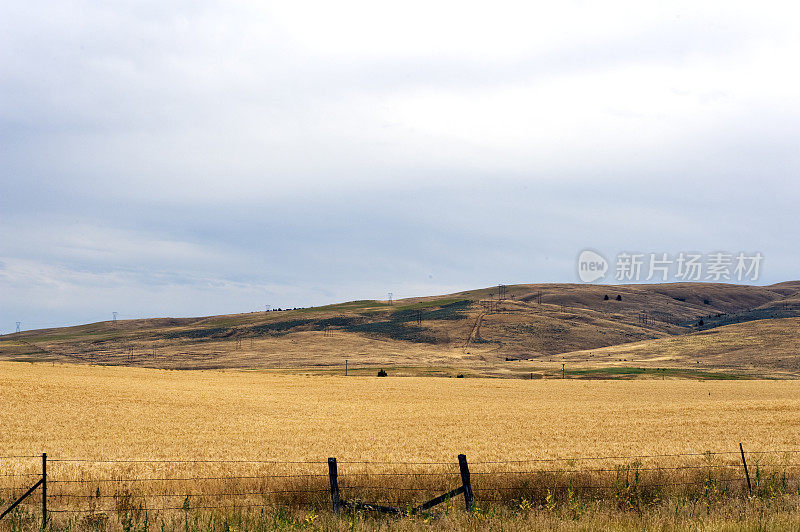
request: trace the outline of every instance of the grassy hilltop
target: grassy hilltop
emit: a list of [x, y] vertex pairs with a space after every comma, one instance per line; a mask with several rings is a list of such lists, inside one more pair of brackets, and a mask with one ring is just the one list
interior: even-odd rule
[[507, 286], [502, 297], [498, 286], [439, 296], [404, 299], [393, 302], [366, 300], [304, 309], [191, 318], [160, 318], [96, 323], [73, 327], [27, 331], [0, 337], [0, 360], [45, 361], [182, 369], [258, 368], [322, 373], [342, 371], [346, 359], [353, 372], [373, 374], [377, 367], [391, 368], [393, 374], [483, 375], [532, 378], [562, 375], [576, 377], [688, 376], [701, 378], [755, 376], [791, 378], [800, 376], [800, 280], [765, 286], [750, 286], [713, 283], [682, 283], [643, 285], [536, 284]]

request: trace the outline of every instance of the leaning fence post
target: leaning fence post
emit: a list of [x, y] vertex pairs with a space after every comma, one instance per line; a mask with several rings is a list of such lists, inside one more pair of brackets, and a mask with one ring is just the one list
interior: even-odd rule
[[748, 470], [743, 449], [741, 442], [740, 441], [739, 445], [744, 469], [746, 477], [748, 490], [748, 494], [752, 493], [751, 492], [751, 484]]
[[473, 506], [473, 493], [471, 485], [470, 474], [466, 457], [464, 454], [459, 454], [458, 457], [462, 481], [462, 485], [464, 489], [464, 497], [467, 511], [471, 511]]
[[335, 457], [328, 458], [329, 474], [332, 505], [334, 513], [338, 513], [341, 507], [341, 502], [339, 497], [338, 478], [337, 462]]
[[47, 456], [45, 452], [42, 455], [42, 528], [45, 528], [47, 523], [47, 460]]

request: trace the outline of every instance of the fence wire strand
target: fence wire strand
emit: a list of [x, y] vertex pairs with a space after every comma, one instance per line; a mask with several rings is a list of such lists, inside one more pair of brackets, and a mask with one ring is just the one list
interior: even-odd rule
[[[302, 461], [243, 459], [218, 460], [204, 459], [137, 459], [47, 458], [54, 468], [46, 481], [56, 486], [47, 497], [65, 503], [47, 511], [55, 513], [87, 514], [120, 511], [119, 508], [98, 508], [89, 501], [119, 500], [131, 512], [149, 512], [260, 508], [268, 507], [266, 497], [294, 494], [316, 496], [330, 491], [328, 487], [321, 488], [318, 479], [329, 479], [329, 472], [198, 476], [163, 471], [160, 477], [156, 465], [187, 464], [243, 464], [279, 466], [323, 466], [328, 460]], [[490, 495], [478, 497], [480, 501], [510, 503], [515, 495], [542, 489], [605, 490], [664, 488], [674, 486], [707, 486], [749, 481], [745, 476], [726, 477], [723, 472], [742, 469], [743, 465], [739, 460], [740, 451], [716, 452], [503, 460], [475, 460], [468, 463], [475, 468], [469, 474], [479, 480], [471, 491]], [[340, 492], [353, 501], [360, 501], [363, 494], [381, 492], [385, 495], [409, 493], [409, 499], [420, 498], [424, 494], [450, 492], [455, 485], [440, 487], [456, 478], [460, 487], [461, 479], [457, 461], [388, 461], [336, 460], [337, 465], [346, 466], [338, 477]], [[800, 450], [746, 451], [744, 455], [752, 458], [749, 471], [782, 472], [784, 483], [799, 481], [795, 476], [787, 477], [786, 471], [800, 468], [799, 463], [789, 463], [789, 456], [798, 454]], [[124, 477], [110, 468], [104, 478], [60, 478], [58, 472], [70, 464], [76, 465], [78, 473], [85, 475], [91, 464], [152, 464], [149, 475]], [[119, 487], [126, 493], [100, 494], [100, 484], [142, 485], [182, 481], [188, 485], [167, 484], [157, 493], [137, 493], [138, 487]], [[239, 486], [218, 486], [216, 491], [189, 493], [193, 488], [202, 490], [204, 481], [242, 481]], [[658, 466], [639, 462], [649, 459], [673, 459], [686, 458], [683, 465]], [[13, 468], [0, 475], [8, 480], [40, 477], [41, 473], [16, 473]], [[0, 493], [22, 494], [29, 486], [1, 486]], [[579, 468], [577, 462], [604, 461], [628, 461], [618, 464], [592, 464], [600, 467]], [[156, 498], [163, 498], [163, 506], [137, 507], [131, 501], [146, 504]], [[2, 460], [40, 458], [41, 454], [0, 456]], [[653, 474], [629, 483], [627, 475], [640, 472]], [[70, 508], [70, 500], [83, 501], [94, 508]], [[369, 504], [380, 505], [394, 504], [411, 505], [411, 500], [398, 500]], [[19, 508], [34, 508], [35, 493], [31, 499], [20, 504]], [[388, 471], [370, 471], [371, 466], [391, 466]], [[87, 485], [97, 489], [97, 494], [81, 493]], [[544, 476], [544, 480], [532, 486], [527, 477], [532, 480]], [[169, 505], [176, 499], [184, 499], [182, 506]], [[242, 504], [235, 504], [234, 497], [247, 497]], [[606, 483], [614, 472], [619, 482]], [[670, 478], [658, 474], [681, 471]], [[253, 497], [264, 497], [260, 504], [254, 504]], [[564, 464], [568, 467], [549, 467], [545, 464]], [[544, 470], [524, 464], [543, 464]], [[382, 486], [380, 478], [392, 479]], [[184, 490], [179, 493], [168, 493], [169, 489]], [[279, 489], [282, 480], [288, 489]], [[698, 463], [700, 458], [707, 458], [707, 463]], [[719, 474], [724, 478], [714, 478], [711, 473]], [[215, 497], [220, 504], [209, 504]], [[16, 470], [31, 470], [29, 465]], [[247, 468], [237, 468], [244, 474]], [[785, 463], [778, 463], [783, 455]], [[72, 493], [67, 486], [75, 486]]]
[[48, 483], [80, 483], [84, 484], [103, 483], [151, 482], [172, 481], [218, 480], [246, 480], [263, 479], [286, 478], [327, 478], [328, 474], [287, 474], [285, 475], [265, 475], [243, 476], [194, 477], [133, 478], [115, 478], [93, 479], [72, 479], [48, 480]]
[[316, 465], [323, 464], [327, 464], [327, 461], [290, 461], [268, 460], [253, 460], [245, 459], [221, 460], [199, 459], [195, 460], [179, 459], [99, 459], [80, 459], [76, 458], [60, 459], [52, 459], [48, 458], [48, 462], [71, 463], [154, 463], [158, 464], [183, 463], [218, 463], [222, 464], [231, 463], [273, 464], [289, 464], [293, 465], [302, 464], [311, 464]]
[[[288, 490], [269, 490], [238, 492], [211, 492], [189, 493], [176, 493], [136, 494], [131, 494], [135, 498], [154, 498], [159, 497], [164, 498], [168, 497], [175, 498], [238, 496], [253, 495], [265, 495], [289, 493], [316, 493], [329, 492], [329, 489], [300, 489], [294, 490], [290, 489]], [[69, 498], [94, 499], [113, 498], [118, 499], [124, 497], [117, 494], [111, 495], [72, 494], [64, 493], [56, 493], [48, 496], [56, 498]]]
[[646, 467], [622, 466], [613, 469], [609, 468], [573, 469], [569, 470], [565, 469], [518, 470], [496, 471], [485, 471], [471, 472], [471, 475], [495, 475], [524, 474], [533, 475], [543, 473], [569, 473], [573, 474], [582, 473], [615, 472], [624, 472], [629, 469], [631, 471], [670, 471], [685, 470], [708, 469], [740, 468], [741, 464], [723, 464], [719, 465], [676, 466], [670, 467]]
[[[661, 454], [614, 456], [582, 457], [549, 458], [533, 459], [508, 460], [488, 461], [470, 461], [470, 464], [496, 464], [519, 463], [548, 462], [571, 461], [621, 460], [647, 458], [697, 457], [706, 456], [735, 455], [739, 455], [740, 451], [731, 451], [713, 452], [712, 451], [699, 453], [683, 453]], [[800, 453], [800, 450], [775, 450], [773, 451], [746, 451], [745, 455], [766, 454], [789, 454]]]

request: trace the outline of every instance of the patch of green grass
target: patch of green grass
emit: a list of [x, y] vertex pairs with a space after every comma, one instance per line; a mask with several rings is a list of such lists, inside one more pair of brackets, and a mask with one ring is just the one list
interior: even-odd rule
[[[685, 321], [678, 324], [685, 327], [691, 327], [696, 330], [701, 331], [738, 323], [743, 323], [751, 321], [788, 318], [800, 317], [800, 309], [796, 308], [778, 308], [753, 309], [753, 310], [729, 314], [723, 314], [707, 316]], [[698, 325], [700, 319], [704, 321], [703, 325]]]
[[464, 314], [471, 305], [472, 300], [455, 300], [445, 304], [440, 305], [439, 307], [432, 310], [397, 309], [392, 315], [392, 320], [405, 322], [408, 321], [416, 321], [417, 319], [426, 320], [458, 320], [466, 317]]
[[308, 319], [296, 319], [294, 320], [289, 320], [269, 323], [248, 328], [247, 331], [254, 333], [257, 335], [267, 334], [282, 333], [286, 332], [294, 328], [304, 326], [314, 322], [314, 320]]
[[225, 336], [228, 330], [230, 329], [222, 327], [215, 327], [217, 328], [194, 329], [182, 330], [164, 334], [164, 338], [174, 339], [179, 338], [200, 339]]
[[442, 299], [439, 299], [415, 303], [396, 307], [396, 311], [412, 310], [416, 310], [434, 307], [440, 307], [456, 303], [465, 302], [472, 303], [471, 300], [460, 298], [446, 298]]
[[422, 327], [406, 325], [397, 321], [382, 321], [378, 322], [366, 323], [351, 326], [347, 328], [348, 331], [353, 332], [382, 336], [397, 340], [418, 343], [437, 343], [437, 338], [427, 333], [427, 330]]
[[41, 331], [34, 331], [31, 333], [23, 333], [20, 337], [23, 341], [48, 342], [54, 342], [68, 340], [84, 340], [88, 337], [110, 339], [120, 335], [121, 331], [110, 330], [110, 326], [103, 324], [100, 326], [91, 326], [93, 327], [83, 326], [71, 328], [57, 329], [52, 332]]
[[331, 311], [366, 311], [391, 308], [387, 303], [375, 300], [359, 300], [350, 302], [300, 309], [294, 312], [303, 313], [322, 311], [330, 312]]
[[[597, 368], [583, 369], [566, 369], [564, 373], [568, 377], [572, 376], [578, 377], [604, 379], [614, 378], [637, 377], [643, 376], [652, 378], [671, 377], [705, 380], [736, 380], [744, 378], [740, 375], [729, 373], [676, 368], [649, 368], [620, 366], [620, 367]], [[553, 375], [560, 375], [561, 371], [557, 371]]]
[[363, 322], [363, 320], [353, 317], [338, 316], [334, 317], [316, 320], [315, 325], [319, 330], [329, 327], [349, 327], [355, 324]]

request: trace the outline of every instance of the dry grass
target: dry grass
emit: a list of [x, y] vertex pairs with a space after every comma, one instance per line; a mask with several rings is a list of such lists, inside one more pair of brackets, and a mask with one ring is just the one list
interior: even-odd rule
[[[499, 312], [486, 313], [484, 304], [497, 287], [443, 296], [396, 301], [394, 307], [378, 301], [360, 301], [309, 309], [196, 318], [136, 320], [90, 324], [77, 327], [24, 332], [0, 337], [0, 360], [43, 361], [181, 369], [259, 368], [321, 373], [340, 370], [346, 359], [354, 367], [368, 368], [370, 373], [384, 365], [410, 375], [459, 374], [518, 377], [532, 373], [551, 375], [566, 361], [583, 370], [641, 363], [645, 367], [676, 367], [684, 370], [725, 371], [747, 376], [798, 377], [800, 341], [797, 324], [799, 283], [790, 282], [767, 287], [699, 283], [611, 286], [552, 284], [508, 286], [508, 298], [499, 305]], [[726, 332], [705, 337], [693, 333], [700, 315], [710, 321], [752, 319], [751, 308], [761, 317], [788, 319], [762, 319], [771, 325], [759, 328], [751, 322], [725, 327]], [[444, 320], [434, 312], [418, 323], [408, 316], [393, 324], [403, 312], [428, 311], [466, 299], [472, 303]], [[389, 328], [359, 328], [353, 324], [384, 325]], [[326, 331], [321, 321], [341, 320]], [[639, 320], [643, 312], [648, 312], [648, 322]]]
[[[799, 498], [795, 495], [763, 499], [728, 499], [721, 503], [704, 499], [690, 500], [678, 498], [660, 501], [636, 511], [622, 511], [615, 505], [601, 501], [589, 502], [578, 507], [558, 506], [551, 509], [485, 506], [470, 514], [451, 505], [437, 514], [421, 517], [388, 518], [381, 515], [359, 512], [337, 515], [318, 509], [291, 509], [281, 506], [269, 506], [256, 510], [217, 511], [213, 510], [165, 516], [138, 517], [130, 515], [121, 519], [97, 514], [60, 521], [53, 528], [59, 530], [99, 530], [144, 531], [152, 529], [175, 531], [219, 530], [224, 531], [273, 530], [358, 531], [414, 531], [425, 530], [518, 531], [541, 530], [582, 531], [596, 530], [623, 531], [635, 530], [673, 532], [718, 531], [722, 532], [769, 531], [781, 532], [800, 529]], [[13, 523], [0, 523], [0, 530], [42, 530], [36, 518], [23, 518]]]
[[[428, 378], [326, 377], [226, 371], [174, 371], [70, 365], [0, 363], [1, 456], [47, 452], [50, 459], [158, 459], [311, 461], [315, 463], [127, 463], [51, 462], [50, 479], [88, 482], [51, 483], [51, 509], [97, 509], [94, 515], [118, 528], [126, 516], [144, 519], [137, 507], [181, 507], [190, 493], [189, 506], [268, 505], [267, 514], [222, 510], [198, 510], [191, 519], [215, 519], [213, 527], [222, 528], [222, 519], [245, 519], [244, 529], [264, 521], [303, 524], [304, 515], [327, 507], [327, 456], [338, 457], [343, 491], [346, 497], [402, 504], [432, 496], [459, 485], [455, 455], [465, 453], [472, 464], [473, 482], [484, 508], [491, 508], [490, 498], [503, 498], [506, 502], [491, 513], [440, 515], [431, 526], [489, 528], [490, 522], [514, 529], [563, 523], [612, 524], [613, 509], [622, 510], [619, 523], [638, 505], [658, 525], [674, 510], [689, 520], [705, 518], [684, 507], [701, 497], [723, 508], [719, 521], [752, 513], [750, 506], [727, 508], [720, 501], [723, 495], [740, 501], [743, 482], [725, 484], [724, 479], [740, 476], [736, 454], [704, 457], [586, 460], [573, 457], [587, 457], [735, 451], [740, 440], [751, 451], [795, 448], [800, 434], [800, 383], [793, 381], [539, 381]], [[414, 529], [421, 521], [376, 521], [353, 514], [342, 519], [322, 515], [315, 525], [338, 530], [354, 519], [366, 528]], [[797, 471], [798, 455], [756, 456], [764, 475], [774, 471]], [[3, 472], [36, 474], [39, 462], [35, 459], [0, 460]], [[189, 478], [211, 477], [205, 480], [105, 483], [101, 479]], [[678, 487], [666, 492], [646, 487], [657, 482], [697, 482], [691, 490]], [[580, 487], [601, 483], [612, 485], [603, 499]], [[438, 465], [362, 464], [357, 461], [450, 462]], [[2, 477], [2, 488], [21, 487], [28, 477]], [[767, 495], [776, 500], [797, 489], [795, 476], [786, 487]], [[188, 516], [179, 510], [159, 516], [178, 526]], [[553, 463], [480, 463], [543, 458], [561, 459]], [[614, 484], [638, 472], [639, 489]], [[777, 505], [769, 517], [788, 524], [791, 512], [780, 513]], [[715, 489], [710, 495], [702, 480], [710, 471]], [[704, 466], [685, 470], [650, 470], [677, 465]], [[682, 508], [662, 509], [666, 496]], [[59, 524], [67, 523], [71, 514], [56, 514]], [[763, 478], [762, 487], [775, 486], [776, 479]], [[556, 501], [548, 510], [548, 489]], [[288, 490], [320, 490], [298, 495]], [[541, 471], [550, 469], [578, 471], [574, 473]], [[440, 472], [441, 476], [405, 474]]]
[[402, 378], [291, 376], [257, 372], [209, 371], [173, 371], [75, 365], [0, 363], [0, 397], [2, 401], [2, 454], [36, 454], [46, 450], [56, 456], [119, 458], [278, 458], [290, 460], [319, 460], [332, 456], [354, 460], [451, 460], [462, 451], [475, 460], [565, 457], [577, 455], [731, 451], [740, 440], [758, 448], [793, 447], [800, 438], [800, 381], [703, 382], [678, 380], [614, 382], [555, 380], [521, 381], [484, 379]]
[[615, 346], [605, 348], [567, 353], [559, 357], [571, 363], [591, 361], [596, 365], [635, 365], [641, 367], [695, 367], [699, 369], [726, 370], [739, 373], [750, 372], [762, 372], [771, 376], [797, 376], [800, 372], [800, 318], [785, 318], [753, 321], [720, 327], [686, 335]]

